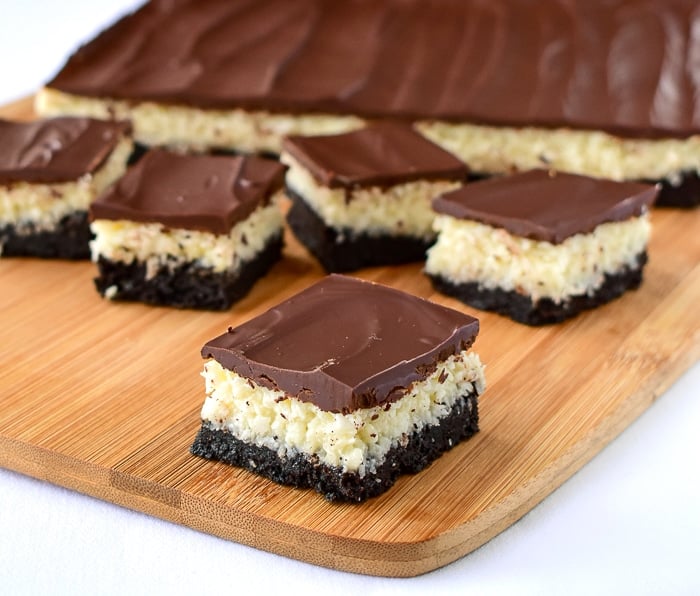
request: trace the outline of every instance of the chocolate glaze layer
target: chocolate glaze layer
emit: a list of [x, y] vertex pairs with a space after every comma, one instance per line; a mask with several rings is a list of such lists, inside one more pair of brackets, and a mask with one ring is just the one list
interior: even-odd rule
[[108, 122], [86, 118], [61, 117], [30, 122], [17, 122], [0, 119], [0, 183], [4, 184], [22, 181], [33, 183], [48, 183], [74, 181], [87, 173], [92, 173], [101, 166], [123, 136], [130, 133], [131, 125], [125, 122]]
[[128, 170], [125, 175], [92, 203], [90, 213], [92, 219], [125, 220], [139, 222], [155, 222], [174, 228], [202, 230], [218, 234], [228, 234], [235, 223], [244, 219], [260, 205], [266, 204], [273, 193], [282, 188], [286, 167], [273, 160], [252, 156], [183, 155], [158, 149], [150, 151]]
[[695, 99], [700, 93], [700, 78], [695, 64], [700, 47], [700, 10], [694, 0], [595, 0], [584, 2], [568, 0], [444, 0], [438, 3], [421, 0], [294, 0], [155, 0], [120, 21], [75, 53], [48, 86], [77, 95], [186, 104], [207, 108], [244, 107], [277, 111], [349, 113], [365, 117], [456, 120], [498, 125], [560, 127], [603, 130], [632, 137], [681, 137], [700, 132], [700, 115]]
[[597, 226], [606, 222], [621, 221], [643, 214], [653, 203], [658, 193], [658, 186], [598, 179], [583, 176], [542, 170], [532, 170], [527, 172], [470, 183], [458, 189], [435, 198], [432, 205], [435, 211], [461, 219], [475, 220], [489, 225], [504, 228], [515, 235], [556, 244], [577, 233], [589, 233]]
[[323, 185], [331, 187], [364, 187], [376, 185], [387, 186], [418, 180], [465, 180], [468, 172], [466, 165], [450, 153], [425, 138], [408, 125], [386, 121], [373, 123], [362, 129], [338, 135], [308, 136], [291, 136], [283, 141], [283, 149], [304, 167]]
[[478, 333], [479, 323], [477, 319], [391, 288], [341, 275], [331, 275], [261, 315], [208, 342], [202, 349], [202, 357], [215, 359], [224, 367], [263, 386], [279, 389], [305, 402], [312, 402], [325, 411], [346, 412], [392, 402], [400, 398], [411, 384], [428, 376], [439, 361], [471, 345]]

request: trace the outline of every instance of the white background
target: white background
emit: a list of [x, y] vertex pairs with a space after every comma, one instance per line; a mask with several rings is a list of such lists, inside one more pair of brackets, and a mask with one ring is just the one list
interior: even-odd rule
[[[241, 546], [0, 469], [0, 591], [4, 594], [125, 594], [158, 593], [181, 594], [227, 594], [243, 589], [295, 594], [305, 587], [318, 592], [377, 594], [457, 593], [482, 595], [511, 594], [700, 594], [700, 368], [698, 363], [667, 392], [644, 415], [575, 476], [511, 528], [470, 555], [438, 571], [410, 579], [373, 578], [331, 571]], [[71, 50], [134, 3], [124, 0], [21, 1], [3, 0], [0, 23], [0, 104], [30, 93], [55, 73]]]

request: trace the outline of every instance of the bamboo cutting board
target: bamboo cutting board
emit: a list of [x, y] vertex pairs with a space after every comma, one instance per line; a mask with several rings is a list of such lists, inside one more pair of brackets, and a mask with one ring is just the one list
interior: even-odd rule
[[[654, 210], [650, 260], [642, 287], [611, 304], [556, 327], [529, 328], [500, 317], [470, 309], [433, 292], [419, 265], [363, 270], [357, 275], [478, 315], [482, 329], [474, 347], [487, 367], [487, 389], [480, 403], [481, 431], [418, 475], [401, 478], [388, 493], [360, 505], [327, 503], [315, 492], [279, 486], [244, 471], [191, 456], [188, 450], [199, 426], [199, 413], [204, 397], [199, 351], [204, 342], [233, 325], [246, 320], [322, 278], [322, 271], [289, 234], [283, 260], [245, 298], [227, 313], [204, 313], [108, 302], [99, 297], [92, 284], [93, 264], [0, 258], [0, 466], [251, 546], [323, 566], [372, 575], [413, 577], [461, 558], [513, 523], [562, 483], [628, 425], [700, 357], [700, 211]], [[31, 118], [31, 103], [27, 100], [0, 110], [5, 117]]]

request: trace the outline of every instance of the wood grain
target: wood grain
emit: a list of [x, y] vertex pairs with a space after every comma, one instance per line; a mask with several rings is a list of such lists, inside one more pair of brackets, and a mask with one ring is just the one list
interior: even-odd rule
[[[434, 293], [418, 265], [363, 270], [357, 276], [384, 283], [479, 316], [482, 330], [474, 348], [487, 366], [488, 388], [481, 401], [481, 432], [418, 475], [403, 478], [385, 495], [360, 505], [329, 504], [313, 492], [279, 486], [244, 471], [192, 457], [188, 450], [199, 426], [199, 413], [204, 397], [199, 349], [205, 341], [322, 278], [321, 270], [289, 234], [283, 260], [250, 294], [227, 313], [203, 313], [107, 302], [99, 297], [92, 284], [93, 264], [0, 258], [0, 465], [105, 500], [248, 545], [323, 566], [371, 575], [410, 576], [430, 571], [462, 557], [509, 526], [562, 483], [627, 426], [700, 356], [700, 211], [654, 210], [650, 260], [642, 287], [611, 304], [554, 328], [529, 328], [491, 314], [475, 311]], [[25, 100], [2, 109], [4, 117], [31, 118], [31, 103]]]

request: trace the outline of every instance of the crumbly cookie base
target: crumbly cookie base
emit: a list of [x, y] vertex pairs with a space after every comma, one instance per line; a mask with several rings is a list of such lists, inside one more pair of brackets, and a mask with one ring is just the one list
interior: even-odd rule
[[287, 193], [293, 203], [287, 214], [287, 222], [296, 237], [320, 263], [327, 272], [348, 272], [367, 267], [396, 265], [424, 260], [428, 249], [433, 241], [411, 236], [389, 235], [384, 234], [372, 235], [340, 230], [329, 226], [306, 204], [304, 200], [288, 188]]
[[283, 245], [282, 236], [272, 237], [263, 250], [253, 259], [243, 264], [239, 270], [234, 273], [225, 271], [220, 273], [199, 266], [195, 263], [188, 263], [170, 268], [166, 266], [159, 269], [155, 275], [148, 276], [146, 263], [135, 261], [131, 263], [112, 261], [101, 256], [97, 260], [99, 275], [94, 281], [99, 294], [114, 300], [139, 301], [147, 304], [187, 309], [210, 310], [225, 310], [248, 293], [258, 279], [265, 275], [280, 258]]
[[92, 237], [86, 211], [77, 211], [66, 215], [56, 224], [55, 228], [50, 230], [40, 229], [32, 229], [31, 224], [25, 225], [20, 234], [14, 225], [8, 224], [0, 228], [0, 256], [5, 257], [27, 257], [50, 258], [73, 260], [85, 260], [90, 258], [89, 243]]
[[618, 298], [628, 290], [638, 289], [642, 281], [644, 265], [647, 261], [647, 252], [637, 255], [636, 266], [622, 268], [619, 272], [605, 274], [603, 283], [593, 293], [571, 296], [559, 303], [545, 297], [535, 301], [529, 296], [513, 291], [496, 288], [486, 288], [475, 282], [469, 282], [456, 284], [437, 274], [428, 274], [435, 289], [439, 292], [453, 297], [472, 307], [495, 312], [509, 317], [517, 322], [533, 326], [538, 326], [557, 323], [573, 317], [586, 310], [593, 309]]
[[661, 207], [693, 208], [700, 206], [700, 177], [696, 171], [685, 171], [680, 173], [677, 181], [663, 180], [642, 180], [642, 182], [654, 184], [658, 183], [660, 187], [655, 205]]
[[392, 448], [387, 454], [384, 463], [373, 472], [362, 475], [323, 464], [313, 454], [297, 453], [291, 456], [281, 457], [272, 449], [243, 442], [224, 430], [212, 429], [208, 422], [203, 422], [191, 448], [193, 455], [243, 468], [278, 483], [299, 488], [310, 488], [321, 494], [329, 501], [360, 502], [386, 492], [401, 475], [417, 473], [426, 468], [442, 454], [478, 432], [478, 397], [474, 391], [457, 400], [449, 414], [440, 420], [439, 424], [427, 426], [409, 436], [405, 445]]

